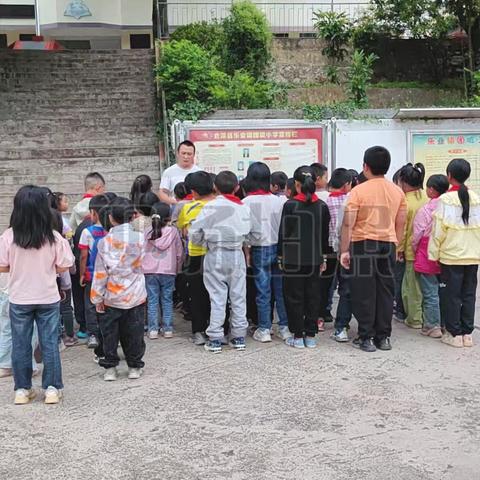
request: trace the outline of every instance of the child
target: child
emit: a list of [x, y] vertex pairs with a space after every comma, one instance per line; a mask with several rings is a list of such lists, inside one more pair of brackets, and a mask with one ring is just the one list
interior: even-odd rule
[[480, 196], [466, 187], [465, 183], [470, 176], [471, 168], [470, 163], [463, 159], [454, 159], [447, 165], [447, 176], [451, 187], [449, 191], [440, 197], [438, 207], [434, 215], [434, 224], [428, 250], [430, 260], [439, 261], [441, 269], [440, 282], [440, 300], [442, 321], [445, 325], [446, 331], [441, 342], [454, 347], [473, 347], [472, 333], [474, 328], [475, 307], [478, 265], [480, 264]]
[[[12, 364], [12, 335], [9, 315], [8, 286], [8, 273], [0, 273], [0, 378], [4, 378], [13, 375]], [[36, 325], [34, 326], [34, 330], [32, 338], [32, 352], [34, 352], [38, 344], [38, 337]], [[39, 369], [34, 357], [32, 354], [32, 377], [39, 373]]]
[[32, 388], [32, 338], [34, 323], [37, 325], [44, 366], [42, 381], [42, 386], [45, 391], [45, 404], [54, 404], [60, 401], [63, 387], [60, 356], [58, 346], [58, 329], [60, 322], [60, 312], [59, 307], [60, 297], [57, 285], [57, 274], [68, 270], [75, 262], [68, 242], [57, 232], [52, 230], [53, 220], [48, 198], [44, 191], [36, 186], [28, 185], [19, 189], [14, 199], [14, 205], [9, 228], [0, 236], [0, 272], [9, 272], [9, 281], [8, 286], [10, 307], [9, 311], [12, 335], [12, 360], [15, 388], [15, 404], [27, 404], [37, 395]]
[[415, 255], [414, 268], [421, 288], [423, 300], [423, 327], [421, 331], [422, 334], [433, 338], [442, 338], [439, 297], [439, 287], [438, 276], [440, 273], [440, 268], [439, 263], [428, 260], [428, 244], [433, 222], [433, 214], [437, 207], [439, 202], [439, 197], [445, 193], [449, 187], [448, 178], [444, 175], [432, 175], [427, 182], [427, 195], [431, 200], [421, 208], [418, 211], [414, 219], [413, 227], [412, 246]]
[[287, 199], [293, 199], [295, 195], [296, 197], [295, 181], [293, 177], [287, 180], [286, 187], [286, 193]]
[[279, 232], [278, 249], [279, 262], [282, 267], [284, 276], [283, 283], [283, 288], [288, 318], [288, 326], [293, 335], [285, 340], [287, 345], [296, 348], [316, 348], [315, 336], [318, 331], [317, 319], [320, 306], [320, 298], [318, 294], [320, 287], [320, 276], [326, 267], [326, 260], [324, 256], [328, 243], [330, 216], [326, 204], [318, 199], [315, 194], [316, 184], [316, 175], [312, 168], [307, 166], [301, 166], [295, 171], [294, 176], [297, 193], [293, 200], [288, 200], [283, 208]]
[[[329, 183], [330, 187], [330, 193], [326, 203], [330, 214], [328, 250], [330, 256], [327, 260], [327, 270], [322, 274], [321, 281], [321, 308], [323, 305], [323, 312], [321, 309], [321, 315], [330, 313], [326, 308], [329, 301], [328, 295], [331, 290], [334, 283], [338, 264], [337, 257], [338, 253], [337, 230], [337, 225], [340, 208], [344, 205], [348, 194], [352, 187], [352, 177], [348, 170], [344, 168], [338, 168], [332, 172], [332, 175]], [[333, 337], [338, 341], [348, 341], [347, 328], [349, 318], [343, 318], [336, 321]], [[319, 331], [323, 330], [323, 322], [319, 321]]]
[[316, 191], [315, 193], [318, 198], [323, 201], [326, 202], [329, 195], [328, 188], [327, 190], [328, 184], [328, 170], [327, 166], [319, 163], [315, 162], [309, 166], [313, 169], [316, 176]]
[[173, 207], [172, 212], [172, 224], [176, 224], [179, 215], [181, 210], [185, 204], [193, 200], [193, 196], [190, 190], [185, 182], [179, 182], [174, 188], [174, 195], [177, 202]]
[[340, 262], [343, 268], [349, 271], [349, 282], [353, 313], [358, 323], [358, 338], [354, 340], [353, 346], [367, 352], [375, 352], [377, 348], [384, 351], [392, 349], [390, 340], [394, 293], [394, 269], [397, 243], [401, 243], [405, 229], [406, 209], [405, 196], [401, 189], [385, 178], [391, 163], [391, 157], [388, 150], [380, 146], [374, 146], [365, 151], [363, 172], [368, 180], [351, 191], [345, 209], [342, 227], [340, 251]]
[[97, 195], [103, 194], [105, 191], [105, 181], [102, 175], [97, 172], [92, 172], [87, 174], [84, 181], [85, 189], [85, 193], [82, 200], [74, 207], [70, 219], [70, 227], [74, 233], [76, 229], [89, 213], [89, 203], [91, 198]]
[[273, 194], [278, 196], [285, 201], [287, 200], [286, 193], [286, 187], [288, 176], [282, 171], [272, 172], [270, 181], [271, 185], [270, 189]]
[[[397, 321], [401, 323], [405, 322], [406, 317], [405, 310], [403, 305], [402, 294], [402, 285], [405, 272], [405, 263], [403, 255], [399, 255], [397, 259], [395, 264], [394, 275], [395, 279], [394, 288], [394, 314], [393, 318]], [[401, 168], [397, 171], [396, 171], [392, 178], [392, 182], [396, 185], [401, 188], [400, 177]]]
[[80, 262], [79, 266], [80, 280], [80, 284], [84, 289], [84, 308], [87, 331], [89, 335], [87, 345], [88, 348], [94, 349], [99, 346], [99, 333], [98, 316], [95, 307], [90, 299], [97, 249], [99, 241], [106, 236], [107, 232], [102, 225], [101, 220], [101, 211], [108, 205], [108, 198], [104, 195], [98, 195], [90, 199], [89, 206], [90, 216], [92, 224], [84, 229], [81, 234], [78, 246], [80, 253]]
[[192, 240], [188, 238], [188, 234], [191, 224], [195, 220], [207, 203], [215, 199], [213, 188], [213, 183], [210, 175], [206, 172], [200, 171], [196, 171], [190, 175], [185, 179], [188, 187], [192, 192], [194, 200], [184, 205], [179, 215], [177, 223], [177, 227], [183, 231], [183, 235], [188, 241], [186, 265], [186, 272], [190, 302], [192, 325], [192, 336], [191, 340], [194, 344], [199, 346], [204, 345], [207, 340], [204, 333], [208, 326], [208, 320], [210, 316], [210, 299], [203, 280], [203, 268], [204, 258], [207, 251], [204, 246], [195, 244]]
[[144, 233], [146, 229], [151, 228], [151, 210], [154, 204], [158, 202], [159, 200], [157, 195], [151, 191], [146, 192], [137, 197], [137, 202], [138, 203], [134, 204], [135, 209], [134, 217], [131, 223], [133, 229], [138, 232]]
[[158, 339], [159, 323], [158, 315], [160, 303], [162, 308], [163, 325], [162, 330], [165, 338], [173, 338], [173, 296], [176, 275], [180, 272], [183, 261], [183, 246], [179, 232], [175, 227], [169, 225], [170, 213], [170, 207], [167, 203], [156, 202], [151, 209], [151, 220], [152, 226], [145, 231], [145, 254], [142, 265], [146, 283], [147, 295], [148, 334], [150, 339]]
[[112, 226], [108, 234], [99, 241], [91, 292], [91, 300], [100, 316], [100, 330], [103, 338], [104, 358], [100, 358], [99, 365], [105, 368], [104, 381], [114, 381], [118, 378], [117, 368], [119, 361], [117, 350], [120, 341], [129, 369], [128, 379], [138, 379], [142, 375], [144, 364], [142, 359], [145, 352], [144, 327], [146, 294], [145, 279], [142, 269], [144, 235], [133, 230], [130, 224], [134, 213], [134, 207], [127, 198], [118, 197], [109, 204], [109, 220]]
[[59, 192], [54, 192], [53, 195], [55, 198], [55, 206], [56, 210], [60, 213], [62, 217], [63, 227], [63, 234], [68, 241], [73, 237], [73, 232], [70, 226], [68, 221], [65, 216], [67, 213], [69, 206], [69, 201], [68, 197], [65, 193]]
[[405, 262], [405, 272], [402, 284], [402, 300], [406, 315], [404, 322], [406, 326], [416, 329], [421, 329], [423, 324], [422, 317], [422, 295], [419, 283], [414, 270], [414, 262], [415, 258], [412, 246], [413, 228], [414, 217], [418, 211], [427, 201], [423, 188], [425, 169], [422, 163], [418, 163], [414, 165], [410, 163], [401, 168], [399, 178], [402, 190], [404, 191], [407, 203], [407, 218], [403, 240], [398, 247], [398, 251]]
[[249, 256], [254, 276], [257, 293], [258, 321], [258, 326], [253, 335], [254, 340], [264, 343], [272, 341], [270, 332], [272, 327], [272, 290], [278, 317], [278, 328], [277, 335], [284, 340], [290, 336], [288, 328], [288, 319], [282, 289], [283, 282], [281, 274], [278, 268], [277, 253], [278, 233], [284, 201], [270, 192], [270, 171], [268, 166], [261, 162], [255, 162], [249, 166], [246, 179], [248, 195], [242, 202], [250, 208], [256, 225], [260, 225], [262, 230], [261, 235], [257, 238], [252, 238], [250, 242], [250, 251]]
[[206, 244], [208, 249], [205, 257], [204, 268], [204, 282], [210, 296], [211, 304], [210, 324], [206, 332], [209, 338], [204, 347], [209, 352], [218, 353], [222, 352], [222, 340], [224, 336], [224, 327], [227, 302], [230, 303], [231, 315], [230, 322], [231, 328], [229, 345], [236, 350], [245, 350], [245, 340], [248, 324], [246, 317], [246, 265], [245, 258], [242, 248], [247, 236], [254, 230], [250, 210], [245, 204], [234, 195], [238, 187], [238, 180], [234, 173], [225, 170], [217, 175], [215, 181], [215, 187], [218, 194], [217, 198], [207, 205], [192, 224], [189, 234], [194, 244]]
[[[150, 176], [143, 174], [136, 177], [132, 185], [130, 195], [130, 199], [136, 208], [141, 196], [148, 192], [151, 192], [153, 184]], [[158, 202], [158, 196], [157, 199]]]

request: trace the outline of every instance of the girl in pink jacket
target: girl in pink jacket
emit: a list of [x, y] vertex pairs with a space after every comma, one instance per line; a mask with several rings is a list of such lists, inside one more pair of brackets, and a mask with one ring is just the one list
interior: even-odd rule
[[440, 268], [439, 263], [428, 259], [428, 246], [433, 224], [433, 215], [437, 207], [440, 196], [448, 190], [449, 186], [447, 176], [438, 174], [430, 176], [427, 182], [427, 194], [430, 199], [428, 203], [421, 207], [414, 218], [412, 244], [413, 250], [415, 254], [414, 267], [422, 291], [423, 299], [423, 327], [421, 331], [422, 334], [433, 338], [442, 338], [440, 314], [439, 295], [439, 285], [438, 276], [440, 273]]

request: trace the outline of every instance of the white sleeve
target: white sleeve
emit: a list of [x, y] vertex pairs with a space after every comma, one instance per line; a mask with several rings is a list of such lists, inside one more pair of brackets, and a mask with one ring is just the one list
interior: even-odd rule
[[163, 174], [161, 178], [160, 187], [160, 189], [164, 189], [170, 191], [168, 192], [172, 192], [171, 183], [171, 178], [170, 173], [167, 169]]

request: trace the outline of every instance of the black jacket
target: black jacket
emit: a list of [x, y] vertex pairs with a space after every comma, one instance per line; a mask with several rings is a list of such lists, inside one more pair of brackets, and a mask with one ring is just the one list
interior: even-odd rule
[[328, 245], [330, 214], [326, 203], [321, 200], [309, 204], [296, 200], [288, 200], [283, 207], [279, 233], [278, 248], [278, 254], [282, 259], [282, 264], [287, 265], [316, 266], [323, 262], [323, 255], [327, 253], [328, 249]]

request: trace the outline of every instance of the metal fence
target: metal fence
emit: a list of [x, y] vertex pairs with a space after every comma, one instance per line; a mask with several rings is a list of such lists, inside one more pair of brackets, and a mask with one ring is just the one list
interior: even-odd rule
[[[293, 32], [304, 33], [308, 34], [314, 32], [314, 12], [325, 11], [344, 12], [351, 19], [357, 19], [369, 6], [368, 2], [340, 2], [331, 0], [323, 2], [302, 3], [288, 2], [253, 2], [265, 14], [273, 32], [279, 34]], [[228, 15], [233, 2], [172, 2], [168, 1], [166, 6], [170, 33], [179, 26], [195, 22], [221, 20]]]

